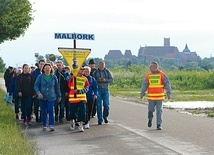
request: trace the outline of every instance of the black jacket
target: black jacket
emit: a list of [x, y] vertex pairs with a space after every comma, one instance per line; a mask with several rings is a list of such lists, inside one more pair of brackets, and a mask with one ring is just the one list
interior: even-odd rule
[[14, 72], [12, 72], [10, 73], [9, 69], [7, 69], [4, 74], [5, 85], [8, 89], [10, 82], [10, 81], [13, 76]]
[[28, 73], [26, 74], [22, 73], [17, 77], [17, 81], [16, 86], [18, 94], [20, 92], [21, 92], [23, 97], [29, 96], [33, 96], [34, 94], [34, 79], [32, 75]]
[[59, 69], [55, 70], [55, 73], [54, 73], [56, 76], [58, 80], [60, 87], [60, 88], [61, 93], [65, 93], [70, 91], [69, 90], [66, 78], [68, 75], [68, 73], [64, 70], [63, 69], [60, 73], [58, 70]]

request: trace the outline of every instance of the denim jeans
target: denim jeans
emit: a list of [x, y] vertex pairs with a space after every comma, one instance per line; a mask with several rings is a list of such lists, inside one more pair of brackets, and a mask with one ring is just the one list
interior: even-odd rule
[[29, 120], [31, 120], [31, 103], [32, 97], [30, 96], [25, 96], [27, 97], [24, 96], [22, 97], [21, 98], [21, 108], [22, 114], [24, 121]]
[[85, 122], [86, 120], [86, 103], [83, 101], [78, 102], [80, 103], [72, 104], [74, 103], [69, 104], [70, 114], [69, 118], [70, 120], [75, 119], [76, 119], [76, 114], [78, 115], [77, 118], [77, 122]]
[[[109, 115], [110, 106], [109, 97], [109, 91], [107, 90], [98, 90], [98, 96], [96, 104], [97, 102], [97, 109], [98, 123], [102, 123], [104, 118], [105, 121]], [[102, 107], [104, 107], [103, 111], [102, 108]]]
[[54, 106], [55, 100], [51, 101], [45, 100], [39, 100], [39, 102], [41, 110], [41, 116], [44, 128], [45, 127], [48, 125], [47, 122], [47, 113], [49, 117], [49, 124], [50, 126], [54, 126], [54, 119], [53, 112], [54, 114], [53, 110], [54, 112]]
[[59, 115], [59, 120], [62, 119], [63, 119], [64, 115], [64, 111], [66, 98], [65, 93], [62, 93], [62, 97], [60, 102], [57, 102], [56, 100], [54, 107], [55, 111], [55, 115]]
[[162, 101], [149, 101], [148, 110], [148, 119], [151, 120], [153, 119], [153, 113], [155, 110], [155, 106], [156, 108], [156, 114], [157, 120], [157, 124], [160, 124], [161, 126], [162, 122]]

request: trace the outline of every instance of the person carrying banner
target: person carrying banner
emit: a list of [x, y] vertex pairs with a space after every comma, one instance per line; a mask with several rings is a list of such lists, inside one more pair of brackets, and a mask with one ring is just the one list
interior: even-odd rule
[[[75, 77], [74, 75], [73, 75], [68, 83], [69, 90], [69, 94], [68, 97], [70, 113], [69, 114], [70, 124], [70, 128], [71, 130], [75, 130], [75, 120], [77, 119], [79, 126], [78, 128], [79, 132], [84, 132], [83, 125], [83, 124], [86, 120], [86, 100], [87, 102], [86, 95], [87, 91], [88, 93], [89, 87], [89, 83], [86, 77], [84, 76], [83, 75], [84, 68], [82, 66]], [[76, 115], [77, 113], [78, 117], [76, 119]]]

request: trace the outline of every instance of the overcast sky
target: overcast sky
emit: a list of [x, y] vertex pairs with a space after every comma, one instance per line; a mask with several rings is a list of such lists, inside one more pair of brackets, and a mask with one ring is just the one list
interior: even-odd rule
[[191, 52], [196, 51], [201, 58], [214, 56], [214, 21], [213, 16], [214, 12], [212, 0], [125, 0], [109, 0], [107, 1], [97, 0], [29, 0], [33, 3], [34, 15], [34, 20], [25, 34], [16, 40], [12, 41], [6, 41], [0, 45], [0, 54], [7, 66], [11, 65], [15, 66], [19, 66], [24, 63], [33, 64], [35, 63], [34, 53], [39, 53], [42, 55], [53, 53], [59, 55], [58, 47], [69, 47], [73, 48], [73, 40], [64, 40], [54, 39], [54, 33], [83, 33], [95, 35], [95, 41], [85, 40], [77, 40], [77, 48], [91, 48], [91, 54], [87, 57], [97, 57], [104, 58], [105, 54], [110, 50], [120, 50], [124, 54], [125, 50], [131, 50], [132, 54], [137, 56], [140, 46], [162, 46], [164, 38], [170, 38], [171, 46], [177, 46], [179, 51], [183, 51], [186, 44], [187, 44]]

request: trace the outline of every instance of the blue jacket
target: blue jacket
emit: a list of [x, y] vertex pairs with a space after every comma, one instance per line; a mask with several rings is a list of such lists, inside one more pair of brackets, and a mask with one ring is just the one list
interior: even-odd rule
[[36, 79], [34, 86], [35, 91], [37, 95], [40, 93], [43, 95], [43, 99], [41, 100], [46, 100], [51, 101], [61, 98], [61, 94], [59, 84], [56, 76], [51, 74], [50, 81], [48, 82], [45, 77], [45, 74], [40, 74], [42, 75], [39, 75]]
[[97, 92], [98, 88], [97, 83], [94, 77], [93, 77], [89, 75], [90, 76], [87, 76], [88, 81], [90, 85], [89, 88], [89, 90], [86, 94], [87, 100], [91, 100], [94, 99], [94, 95], [97, 95]]
[[31, 74], [33, 76], [34, 80], [35, 81], [37, 77], [41, 74], [40, 68], [36, 68]]
[[15, 76], [10, 80], [9, 91], [9, 95], [12, 96], [14, 97], [12, 98], [17, 98], [18, 96], [18, 92], [16, 88], [16, 85], [17, 75]]

